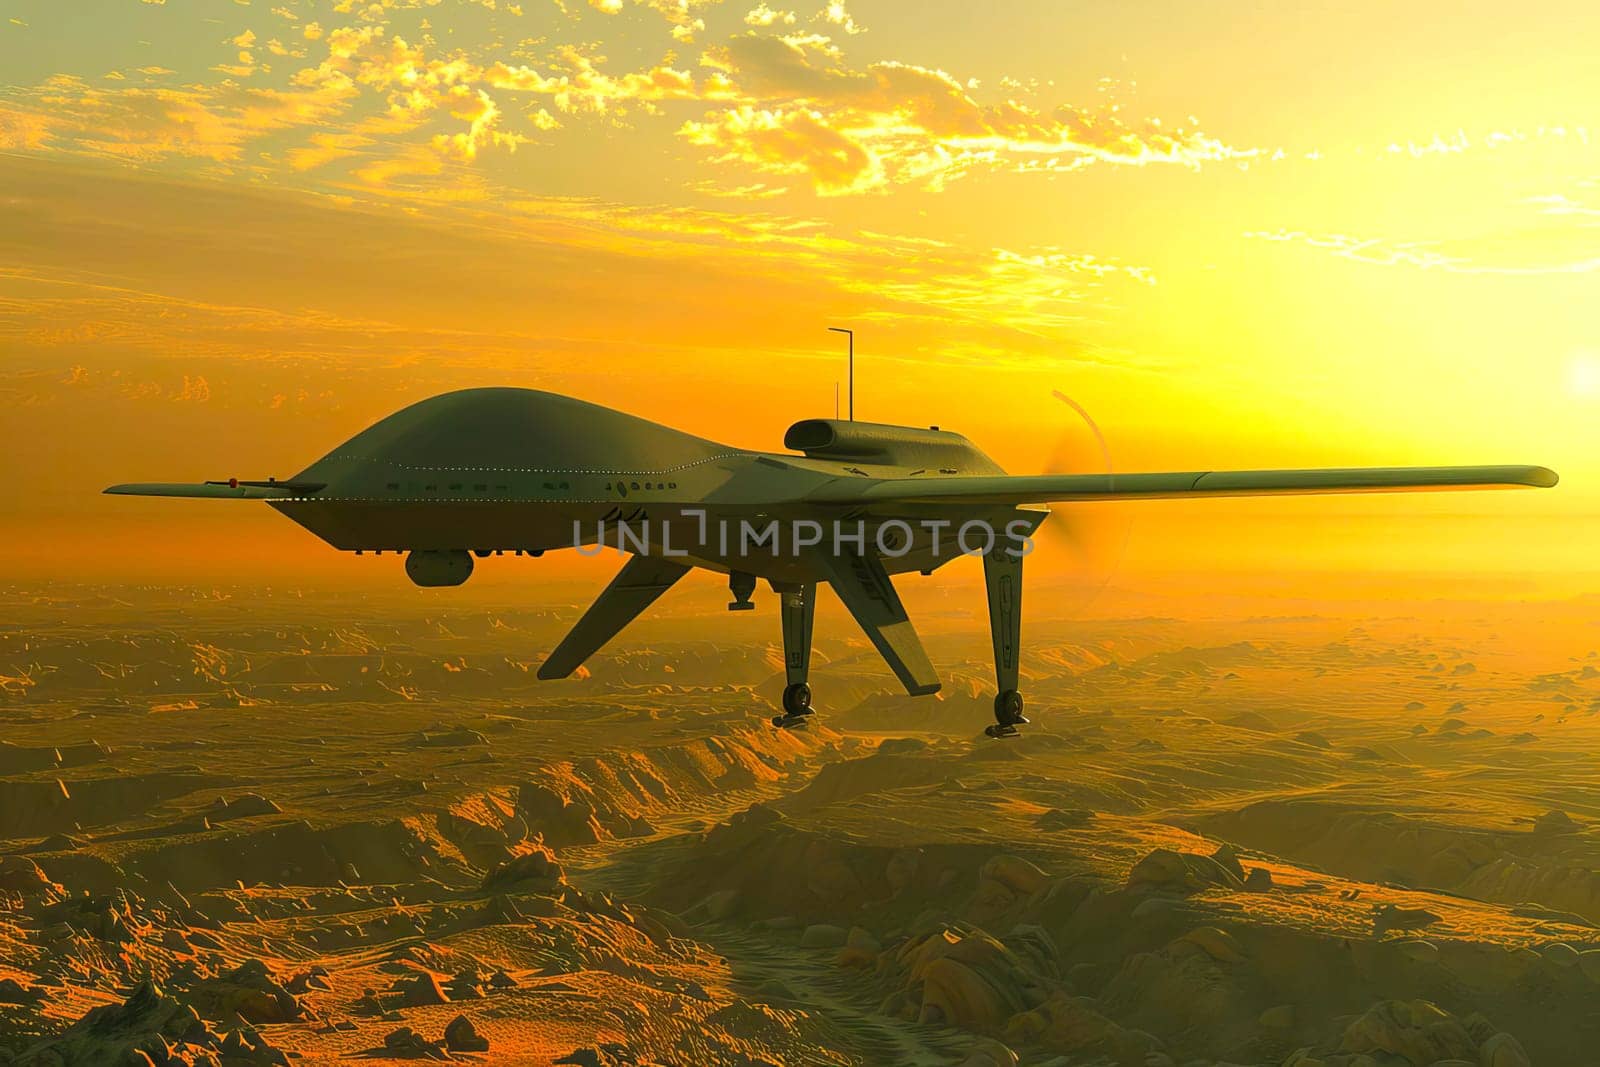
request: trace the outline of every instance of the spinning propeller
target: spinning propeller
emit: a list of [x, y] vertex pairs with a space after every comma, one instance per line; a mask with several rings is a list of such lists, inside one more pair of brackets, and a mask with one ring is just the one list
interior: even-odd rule
[[[1041, 547], [1053, 557], [1069, 559], [1069, 575], [1059, 587], [1063, 593], [1055, 613], [1071, 619], [1082, 615], [1108, 586], [1124, 556], [1131, 527], [1131, 517], [1125, 504], [1106, 502], [1052, 504], [1050, 517], [1040, 526], [1035, 536]], [[1051, 394], [1077, 416], [1065, 423], [1052, 448], [1042, 473], [1053, 474], [1115, 474], [1111, 451], [1102, 431], [1084, 405], [1056, 389]]]

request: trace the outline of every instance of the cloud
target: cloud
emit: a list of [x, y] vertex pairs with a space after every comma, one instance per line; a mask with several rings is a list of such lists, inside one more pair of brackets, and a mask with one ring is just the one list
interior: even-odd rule
[[484, 69], [481, 79], [491, 88], [548, 96], [560, 112], [571, 114], [583, 113], [610, 114], [633, 104], [651, 105], [669, 100], [706, 100], [729, 99], [735, 95], [730, 83], [719, 71], [697, 81], [692, 74], [664, 64], [617, 77], [599, 69], [595, 59], [574, 47], [564, 47], [553, 57], [549, 74], [525, 65], [511, 66], [501, 62]]
[[727, 187], [713, 181], [701, 181], [694, 185], [695, 190], [709, 196], [734, 199], [753, 200], [761, 200], [774, 199], [787, 194], [790, 189], [786, 186], [775, 186], [762, 182], [733, 187]]
[[1448, 135], [1435, 134], [1425, 141], [1389, 142], [1382, 150], [1389, 156], [1419, 159], [1431, 156], [1458, 155], [1481, 150], [1494, 150], [1543, 142], [1560, 142], [1570, 140], [1585, 145], [1589, 144], [1589, 132], [1586, 126], [1547, 125], [1528, 130], [1516, 128], [1470, 134], [1465, 130], [1459, 129]]
[[178, 402], [203, 403], [208, 402], [211, 398], [211, 388], [205, 377], [200, 375], [190, 376], [184, 374], [181, 388], [173, 393], [171, 399]]
[[[297, 131], [309, 131], [309, 141], [284, 146], [280, 156], [291, 171], [305, 173], [354, 155], [380, 135], [398, 139], [422, 130], [420, 139], [392, 148], [397, 158], [418, 144], [444, 155], [471, 161], [488, 147], [516, 149], [529, 135], [506, 128], [505, 114], [489, 91], [494, 81], [489, 72], [460, 54], [435, 55], [378, 25], [336, 28], [319, 38], [325, 53], [316, 63], [294, 71], [283, 88], [245, 87], [229, 79], [215, 84], [97, 86], [71, 75], [55, 75], [36, 87], [18, 92], [0, 111], [0, 143], [11, 148], [59, 150], [150, 163], [171, 159], [192, 159], [227, 165], [256, 164], [245, 155], [250, 144]], [[612, 100], [665, 98], [691, 84], [688, 75], [661, 69], [619, 80], [606, 77], [588, 60], [576, 57], [574, 76], [551, 76], [543, 88], [561, 101], [581, 97]], [[247, 29], [230, 40], [246, 61], [257, 38]], [[547, 112], [530, 117], [529, 132], [550, 128], [555, 122]], [[246, 76], [256, 69], [249, 63], [214, 68], [233, 76]]]
[[500, 112], [488, 92], [463, 85], [450, 87], [447, 105], [452, 117], [469, 123], [465, 131], [435, 135], [432, 144], [444, 152], [469, 160], [475, 159], [481, 147], [492, 145], [515, 149], [518, 144], [527, 143], [528, 138], [517, 134], [504, 132], [498, 129]]
[[[654, 11], [663, 17], [674, 27], [704, 28], [704, 23], [693, 13], [698, 9], [713, 5], [719, 0], [631, 0], [635, 5]], [[610, 15], [620, 14], [626, 6], [625, 0], [589, 0], [590, 6], [603, 13]]]
[[[228, 162], [239, 160], [244, 144], [273, 131], [323, 122], [341, 111], [349, 95], [334, 85], [293, 91], [243, 87], [232, 83], [176, 88], [155, 86], [97, 87], [71, 75], [56, 75], [25, 98], [33, 109], [10, 111], [6, 126], [17, 129], [37, 147], [42, 145], [145, 163], [173, 156]], [[41, 126], [48, 136], [40, 140]]]
[[712, 160], [769, 173], [807, 173], [819, 194], [865, 192], [896, 184], [918, 183], [934, 188], [976, 169], [1073, 169], [1097, 163], [1124, 165], [1170, 164], [1188, 167], [1255, 155], [1183, 126], [1169, 131], [1156, 120], [1130, 125], [1113, 102], [1091, 109], [1063, 105], [1046, 114], [1010, 98], [980, 103], [969, 88], [944, 71], [896, 61], [877, 61], [859, 70], [846, 66], [829, 38], [811, 34], [749, 33], [734, 36], [725, 47], [708, 51], [708, 60], [724, 71], [742, 99], [736, 104], [680, 126], [679, 134], [691, 144], [716, 150]]
[[[1528, 205], [1539, 208], [1545, 215], [1600, 220], [1600, 206], [1591, 205], [1569, 194], [1547, 194], [1529, 198]], [[1584, 183], [1587, 188], [1600, 187], [1600, 179]]]
[[802, 109], [783, 111], [758, 110], [747, 105], [719, 112], [706, 122], [686, 122], [679, 133], [692, 144], [717, 150], [717, 162], [735, 162], [771, 173], [808, 175], [819, 192], [830, 193], [846, 192], [881, 183], [872, 155], [850, 137], [829, 127], [820, 112]]
[[360, 150], [376, 143], [372, 138], [360, 134], [348, 133], [321, 133], [311, 135], [309, 146], [295, 148], [290, 150], [287, 157], [290, 166], [297, 171], [313, 170], [333, 161], [360, 155]]
[[[138, 86], [93, 84], [66, 73], [11, 92], [0, 120], [0, 145], [115, 158], [142, 165], [190, 166], [201, 173], [290, 178], [351, 195], [370, 183], [374, 195], [479, 198], [495, 194], [489, 185], [458, 166], [433, 166], [424, 155], [474, 165], [557, 139], [552, 131], [596, 122], [645, 144], [676, 136], [682, 148], [673, 162], [709, 166], [710, 187], [762, 199], [775, 186], [806, 188], [827, 196], [881, 192], [904, 184], [930, 190], [984, 171], [1069, 171], [1096, 164], [1188, 166], [1252, 155], [1189, 128], [1128, 121], [1114, 104], [1046, 109], [1004, 91], [991, 95], [943, 70], [888, 58], [854, 65], [829, 33], [847, 36], [860, 29], [843, 3], [823, 5], [807, 29], [796, 28], [797, 15], [762, 2], [738, 17], [751, 28], [700, 50], [697, 63], [671, 47], [702, 34], [712, 0], [595, 0], [604, 13], [652, 12], [667, 22], [666, 52], [655, 60], [616, 65], [593, 43], [528, 38], [513, 44], [497, 35], [469, 46], [442, 43], [413, 0], [339, 0], [330, 8], [302, 8], [298, 34], [287, 43], [247, 27], [217, 41], [231, 51], [210, 67], [221, 80], [175, 82], [164, 73]], [[348, 17], [344, 26], [310, 20], [312, 13]], [[411, 27], [400, 33], [390, 23], [408, 11]], [[490, 165], [499, 180], [513, 173], [503, 162]]]
[[248, 77], [254, 74], [257, 69], [253, 51], [256, 37], [252, 30], [247, 29], [229, 40], [228, 43], [239, 49], [237, 53], [237, 63], [228, 63], [212, 66], [212, 70], [235, 77]]
[[782, 11], [771, 8], [767, 3], [763, 2], [745, 14], [743, 22], [747, 25], [757, 27], [769, 27], [775, 24], [792, 25], [796, 22], [796, 14], [791, 11]]
[[[1150, 272], [1136, 265], [1061, 248], [972, 248], [934, 239], [858, 230], [799, 215], [626, 205], [591, 198], [537, 197], [500, 202], [449, 195], [473, 186], [430, 180], [461, 163], [419, 146], [404, 157], [367, 159], [361, 184], [428, 209], [413, 217], [305, 197], [145, 179], [130, 183], [102, 165], [73, 170], [16, 157], [0, 158], [0, 178], [16, 200], [0, 204], [0, 230], [18, 232], [17, 255], [28, 268], [0, 268], [0, 346], [17, 355], [58, 352], [62, 366], [118, 351], [150, 359], [225, 359], [257, 364], [295, 357], [325, 358], [331, 367], [422, 358], [516, 363], [552, 336], [634, 337], [642, 331], [682, 329], [686, 310], [724, 307], [730, 290], [753, 300], [744, 330], [766, 331], [762, 318], [791, 319], [804, 307], [834, 307], [904, 326], [903, 337], [938, 337], [928, 359], [1023, 360], [1072, 351], [1120, 301], [1149, 287]], [[77, 204], [99, 203], [102, 214], [82, 221]]]
[[1368, 265], [1399, 266], [1467, 275], [1546, 275], [1600, 272], [1600, 224], [1586, 221], [1586, 213], [1571, 211], [1569, 201], [1556, 205], [1546, 205], [1547, 213], [1581, 221], [1574, 225], [1558, 222], [1509, 228], [1470, 237], [1419, 241], [1399, 241], [1337, 233], [1315, 233], [1292, 230], [1246, 231], [1245, 238], [1324, 251], [1340, 258]]
[[19, 151], [36, 151], [47, 147], [51, 141], [52, 120], [43, 114], [27, 111], [9, 109], [0, 103], [0, 149]]
[[839, 27], [842, 32], [851, 35], [862, 33], [864, 29], [854, 22], [847, 10], [844, 0], [830, 0], [819, 14], [818, 18]]

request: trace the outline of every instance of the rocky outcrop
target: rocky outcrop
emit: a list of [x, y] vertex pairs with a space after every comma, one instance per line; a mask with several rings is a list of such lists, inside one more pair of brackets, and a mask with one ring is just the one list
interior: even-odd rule
[[59, 1036], [23, 1050], [16, 1060], [18, 1067], [99, 1067], [106, 1064], [159, 1064], [222, 1067], [233, 1064], [289, 1065], [289, 1060], [251, 1028], [235, 1028], [222, 1037], [210, 1030], [193, 1008], [167, 996], [151, 982], [141, 983], [124, 1002], [91, 1009]]

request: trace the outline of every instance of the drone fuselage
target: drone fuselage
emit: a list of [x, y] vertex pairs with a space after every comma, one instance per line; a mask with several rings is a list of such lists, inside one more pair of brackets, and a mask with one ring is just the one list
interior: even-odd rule
[[[932, 570], [981, 546], [977, 533], [961, 536], [965, 523], [1026, 538], [1048, 513], [1047, 508], [921, 504], [871, 508], [810, 503], [808, 494], [841, 478], [874, 479], [1004, 473], [963, 436], [945, 431], [812, 420], [796, 424], [787, 438], [803, 455], [765, 453], [722, 445], [652, 422], [558, 395], [513, 389], [489, 389], [446, 394], [402, 410], [330, 452], [285, 484], [317, 486], [314, 492], [271, 499], [270, 505], [341, 551], [440, 553], [539, 553], [562, 548], [598, 550], [599, 546], [782, 582], [817, 581], [811, 550], [837, 551], [834, 539], [861, 539], [891, 573]], [[441, 578], [460, 573], [439, 567]]]

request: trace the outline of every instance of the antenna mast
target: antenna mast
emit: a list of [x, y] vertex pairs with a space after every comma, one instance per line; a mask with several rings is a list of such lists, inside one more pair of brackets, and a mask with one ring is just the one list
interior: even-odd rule
[[828, 331], [842, 333], [847, 336], [848, 344], [848, 405], [849, 419], [853, 422], [853, 330], [839, 327], [828, 327]]

